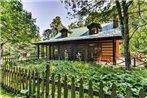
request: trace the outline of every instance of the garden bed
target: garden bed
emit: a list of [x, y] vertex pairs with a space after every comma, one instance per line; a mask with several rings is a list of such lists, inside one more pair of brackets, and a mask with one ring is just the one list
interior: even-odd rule
[[[88, 80], [92, 80], [93, 82], [94, 89], [98, 89], [98, 83], [102, 80], [105, 86], [104, 90], [107, 92], [111, 91], [110, 90], [109, 88], [114, 82], [117, 86], [117, 90], [120, 95], [124, 95], [126, 86], [130, 86], [132, 88], [133, 96], [136, 98], [141, 87], [143, 87], [147, 93], [147, 70], [142, 68], [132, 68], [132, 70], [131, 71], [125, 70], [125, 68], [119, 66], [113, 65], [99, 65], [92, 63], [88, 63], [76, 61], [67, 61], [53, 60], [55, 61], [50, 61], [50, 65], [51, 73], [52, 74], [58, 75], [59, 73], [62, 77], [66, 74], [69, 78], [73, 76], [76, 78], [77, 84], [78, 85], [80, 78], [83, 78], [85, 85], [84, 83], [84, 87], [87, 87], [88, 85]], [[47, 62], [45, 60], [41, 59], [39, 60], [35, 59], [33, 60], [28, 60], [15, 63], [14, 62], [10, 62], [10, 64], [11, 66], [16, 65], [21, 67], [26, 68], [33, 70], [37, 70], [41, 73], [45, 71], [46, 66]]]

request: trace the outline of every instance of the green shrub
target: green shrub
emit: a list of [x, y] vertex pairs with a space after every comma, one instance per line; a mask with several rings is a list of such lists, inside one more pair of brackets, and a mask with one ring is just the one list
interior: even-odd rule
[[[84, 82], [84, 87], [88, 87], [88, 81], [91, 79], [93, 82], [94, 89], [98, 89], [98, 83], [101, 81], [103, 81], [105, 86], [104, 89], [105, 91], [109, 92], [110, 90], [111, 89], [107, 89], [113, 84], [111, 83], [115, 83], [117, 86], [118, 93], [121, 95], [124, 95], [126, 86], [130, 86], [132, 88], [133, 96], [136, 98], [138, 94], [139, 89], [142, 87], [144, 87], [147, 93], [147, 73], [146, 69], [136, 68], [132, 69], [131, 71], [125, 70], [125, 68], [118, 66], [105, 65], [101, 65], [95, 64], [91, 62], [87, 63], [80, 61], [71, 61], [55, 60], [51, 60], [50, 63], [51, 74], [55, 74], [56, 77], [59, 73], [61, 76], [63, 81], [64, 78], [63, 78], [65, 74], [68, 75], [68, 79], [72, 79], [71, 78], [73, 75], [76, 79], [76, 85], [79, 85], [80, 78], [83, 78]], [[32, 60], [29, 60], [18, 62], [17, 65], [22, 67], [31, 69], [32, 70], [37, 70], [41, 73], [40, 74], [45, 71], [47, 63], [47, 61], [43, 59], [36, 59]]]

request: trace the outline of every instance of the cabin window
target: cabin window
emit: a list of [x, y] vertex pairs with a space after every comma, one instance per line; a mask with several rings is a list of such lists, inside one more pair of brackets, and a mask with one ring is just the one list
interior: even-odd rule
[[91, 34], [95, 34], [98, 33], [98, 29], [96, 27], [92, 27], [94, 28], [91, 28]]
[[67, 32], [62, 32], [62, 38], [67, 37]]

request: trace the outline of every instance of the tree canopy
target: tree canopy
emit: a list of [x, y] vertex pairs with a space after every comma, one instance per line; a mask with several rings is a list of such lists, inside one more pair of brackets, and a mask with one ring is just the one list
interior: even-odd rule
[[58, 16], [56, 16], [53, 20], [51, 24], [50, 25], [51, 28], [53, 32], [53, 36], [57, 35], [60, 30], [66, 27], [62, 24], [61, 18]]
[[52, 21], [50, 25], [50, 29], [48, 29], [44, 30], [43, 35], [43, 40], [48, 40], [52, 37], [56, 36], [59, 32], [61, 30], [64, 28], [66, 28], [62, 23], [61, 18], [58, 16], [56, 16]]
[[[0, 6], [2, 10], [1, 11], [0, 15], [1, 19], [0, 23], [1, 31], [1, 46], [2, 46], [7, 43], [11, 43], [14, 48], [18, 47], [22, 49], [24, 48], [27, 43], [31, 43], [40, 40], [39, 31], [39, 27], [35, 24], [36, 20], [37, 19], [33, 19], [32, 16], [31, 12], [29, 12], [23, 9], [23, 6], [21, 2], [13, 0], [9, 0], [11, 1], [0, 1]], [[23, 48], [22, 46], [23, 43]]]

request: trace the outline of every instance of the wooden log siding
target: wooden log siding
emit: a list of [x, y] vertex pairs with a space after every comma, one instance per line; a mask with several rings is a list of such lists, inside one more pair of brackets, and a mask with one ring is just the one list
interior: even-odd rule
[[113, 53], [113, 44], [111, 40], [110, 42], [102, 43], [102, 51], [101, 60], [104, 61], [112, 61]]
[[[100, 82], [98, 86], [99, 89], [94, 90], [93, 87], [92, 81], [90, 79], [88, 85], [88, 89], [85, 89], [84, 87], [84, 83], [83, 79], [80, 79], [79, 84], [79, 86], [76, 86], [76, 80], [73, 76], [69, 81], [69, 77], [68, 79], [66, 74], [65, 77], [62, 77], [62, 81], [61, 83], [61, 78], [59, 74], [57, 78], [56, 79], [54, 75], [50, 76], [50, 65], [48, 65], [46, 66], [46, 70], [43, 74], [43, 76], [44, 78], [39, 77], [42, 76], [36, 71], [33, 72], [27, 69], [13, 68], [6, 66], [2, 67], [0, 71], [1, 71], [3, 79], [1, 82], [2, 88], [3, 88], [15, 94], [22, 94], [21, 91], [22, 90], [26, 90], [26, 92], [27, 93], [22, 93], [28, 97], [26, 98], [51, 98], [49, 97], [56, 98], [68, 98], [68, 97], [72, 98], [76, 98], [76, 97], [80, 98], [84, 98], [85, 94], [86, 96], [87, 94], [88, 98], [132, 98], [132, 91], [130, 87], [127, 87], [125, 93], [124, 97], [120, 96], [116, 93], [117, 91], [117, 85], [113, 84], [111, 88], [109, 89], [111, 90], [109, 94], [104, 92], [104, 87], [103, 82]], [[139, 91], [138, 96], [137, 98], [145, 98], [147, 97], [146, 93], [147, 94], [143, 88], [142, 87]], [[24, 81], [27, 77], [28, 81]], [[29, 86], [27, 86], [23, 87], [24, 84]], [[35, 79], [35, 83], [34, 85], [34, 81]], [[28, 89], [29, 91], [28, 93], [27, 91]], [[15, 81], [12, 80], [15, 79]], [[20, 71], [23, 70], [22, 72]], [[28, 82], [29, 80], [29, 84]], [[20, 88], [21, 86], [21, 90]], [[35, 90], [34, 88], [35, 86]]]

